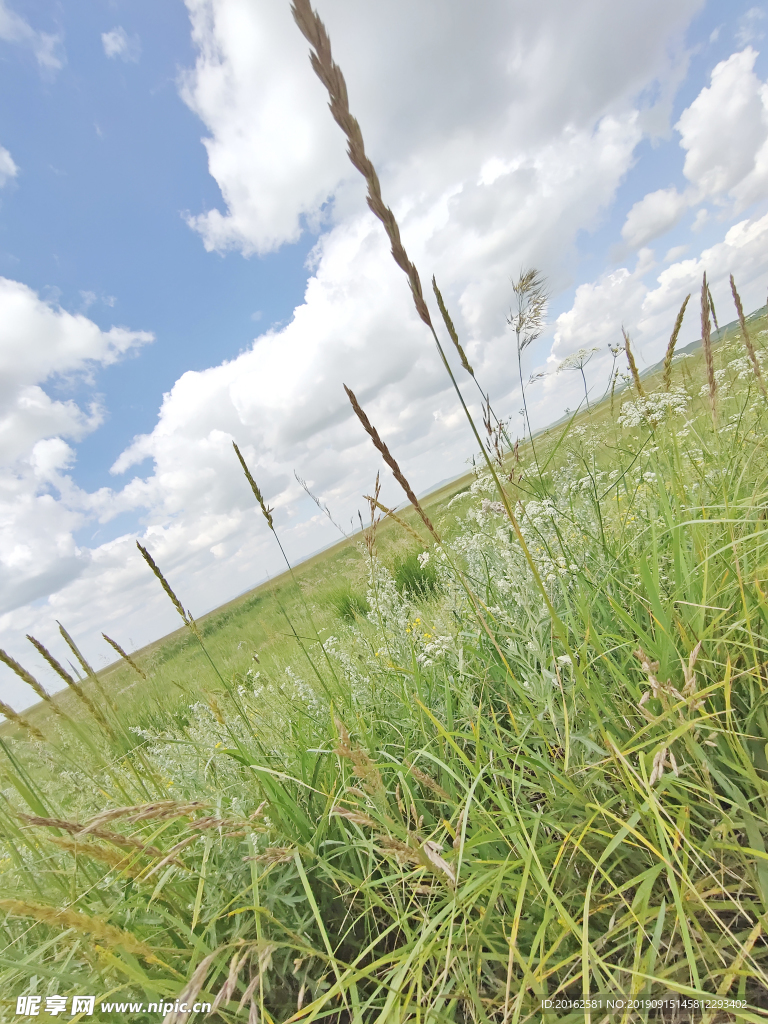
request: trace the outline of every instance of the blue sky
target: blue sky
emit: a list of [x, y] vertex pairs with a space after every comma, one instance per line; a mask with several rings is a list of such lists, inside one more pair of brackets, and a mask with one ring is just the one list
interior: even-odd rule
[[[0, 0], [0, 272], [0, 561], [0, 644], [45, 676], [22, 637], [29, 630], [56, 648], [56, 617], [79, 636], [97, 665], [111, 659], [97, 639], [102, 628], [138, 645], [177, 625], [134, 550], [137, 537], [149, 545], [195, 612], [201, 613], [279, 570], [279, 553], [270, 548], [230, 454], [233, 437], [244, 448], [271, 503], [290, 554], [295, 560], [334, 540], [332, 529], [295, 484], [294, 469], [348, 522], [379, 466], [345, 403], [342, 381], [355, 388], [420, 490], [461, 471], [472, 448], [398, 276], [306, 59], [306, 47], [281, 0], [94, 0], [60, 3]], [[540, 266], [553, 287], [549, 329], [528, 355], [528, 370], [549, 372], [528, 401], [539, 427], [577, 401], [577, 382], [552, 372], [566, 355], [585, 344], [601, 347], [589, 369], [598, 394], [611, 361], [607, 350], [625, 322], [646, 365], [657, 360], [682, 297], [707, 268], [723, 320], [731, 319], [726, 276], [734, 270], [750, 309], [765, 302], [768, 277], [768, 18], [763, 4], [693, 0], [533, 5], [496, 0], [480, 7], [427, 0], [417, 10], [400, 0], [378, 8], [329, 0], [319, 3], [386, 194], [425, 282], [436, 271], [479, 375], [518, 430], [520, 396], [506, 323], [511, 277], [524, 263]], [[2, 675], [3, 698], [22, 707], [29, 699], [13, 677]], [[695, 317], [688, 318], [682, 342], [697, 337]], [[386, 477], [385, 500], [401, 501], [394, 484]]]
[[[152, 331], [158, 339], [136, 357], [96, 372], [94, 383], [66, 392], [82, 398], [93, 388], [104, 396], [109, 422], [81, 442], [72, 475], [80, 486], [92, 489], [110, 483], [108, 468], [135, 434], [152, 430], [163, 395], [186, 369], [200, 369], [235, 355], [251, 343], [260, 326], [289, 318], [302, 297], [307, 277], [304, 262], [314, 239], [309, 237], [264, 259], [207, 253], [181, 215], [221, 203], [221, 193], [208, 172], [200, 122], [178, 97], [179, 71], [195, 62], [187, 12], [182, 3], [86, 1], [63, 4], [17, 3], [13, 8], [39, 30], [61, 36], [62, 70], [42, 74], [32, 51], [14, 44], [0, 44], [0, 88], [9, 101], [2, 111], [2, 142], [21, 169], [17, 180], [3, 195], [0, 210], [0, 274], [19, 280], [71, 311], [82, 311], [106, 330], [115, 322]], [[137, 59], [107, 58], [101, 36], [121, 25], [129, 39], [140, 39]]]

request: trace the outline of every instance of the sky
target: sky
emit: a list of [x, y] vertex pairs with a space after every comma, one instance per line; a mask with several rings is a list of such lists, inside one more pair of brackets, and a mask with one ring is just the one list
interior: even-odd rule
[[[281, 557], [233, 455], [236, 440], [274, 513], [276, 529], [293, 563], [339, 538], [334, 528], [295, 481], [298, 472], [349, 532], [380, 469], [383, 501], [395, 506], [404, 499], [353, 414], [342, 386], [352, 387], [418, 493], [465, 471], [474, 444], [437, 355], [346, 151], [285, 0], [0, 0], [0, 443], [0, 645], [53, 690], [58, 684], [24, 635], [32, 633], [64, 661], [61, 621], [97, 668], [114, 659], [102, 630], [131, 651], [178, 627], [179, 619], [135, 547], [145, 543], [192, 614], [200, 615], [281, 571]], [[708, 273], [720, 323], [733, 319], [727, 275], [734, 273], [748, 311], [764, 305], [768, 291], [768, 7], [738, 0], [555, 0], [538, 6], [519, 0], [408, 0], [376, 5], [317, 0], [370, 155], [425, 287], [435, 274], [479, 382], [519, 435], [521, 395], [509, 315], [513, 280], [524, 266], [539, 268], [552, 291], [546, 331], [524, 354], [529, 412], [535, 430], [579, 405], [581, 377], [556, 368], [579, 348], [598, 348], [586, 370], [591, 399], [603, 394], [623, 325], [630, 332], [641, 369], [660, 359], [681, 301]], [[20, 679], [0, 665], [0, 698], [19, 710], [36, 700]], [[456, 362], [466, 400], [479, 413], [479, 391]], [[679, 343], [701, 334], [692, 300]]]

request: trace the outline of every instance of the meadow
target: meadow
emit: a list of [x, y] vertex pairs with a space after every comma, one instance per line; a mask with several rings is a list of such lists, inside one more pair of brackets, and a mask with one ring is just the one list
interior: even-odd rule
[[[157, 566], [153, 570], [184, 618], [182, 632], [106, 673], [94, 673], [83, 656], [64, 693], [7, 722], [0, 732], [1, 972], [5, 1019], [13, 1019], [18, 995], [96, 996], [96, 1020], [126, 1020], [126, 1012], [97, 1008], [105, 1003], [167, 1003], [166, 1024], [188, 1019], [175, 1005], [209, 1003], [211, 1020], [516, 1024], [520, 1021], [764, 1020], [768, 1014], [768, 570], [765, 310], [713, 335], [707, 281], [685, 315], [702, 317], [702, 344], [695, 352], [675, 353], [676, 324], [663, 367], [641, 378], [627, 337], [602, 401], [590, 395], [570, 419], [520, 445], [489, 406], [479, 426], [466, 410], [474, 473], [421, 503], [353, 394], [349, 396], [363, 428], [412, 503], [395, 521], [370, 499], [370, 523], [361, 534], [196, 623]], [[474, 375], [435, 283], [438, 328], [381, 194], [324, 31], [306, 2], [296, 2], [295, 15], [357, 167], [446, 371]], [[608, 997], [707, 999], [707, 1008], [687, 1014], [649, 1006], [614, 1013], [569, 1009], [556, 1000]], [[264, 530], [275, 527], [256, 482], [245, 467]], [[537, 331], [535, 317], [517, 321], [516, 349]], [[130, 1021], [158, 1020], [158, 1013], [132, 1010]]]

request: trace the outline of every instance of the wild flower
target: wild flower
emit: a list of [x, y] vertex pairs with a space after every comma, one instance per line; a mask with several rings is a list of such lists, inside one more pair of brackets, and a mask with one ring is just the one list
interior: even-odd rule
[[515, 305], [506, 320], [516, 335], [516, 351], [524, 414], [530, 440], [535, 455], [534, 441], [528, 413], [525, 386], [522, 371], [522, 354], [541, 334], [544, 329], [549, 296], [545, 280], [541, 273], [533, 268], [521, 270], [517, 280], [512, 283], [515, 299]]
[[584, 369], [595, 353], [599, 351], [598, 347], [582, 348], [568, 356], [558, 365], [556, 373], [559, 373], [565, 370], [577, 370], [581, 373], [584, 389], [587, 409], [589, 409], [589, 401], [587, 385]]
[[669, 391], [657, 392], [639, 397], [633, 401], [625, 402], [622, 406], [618, 422], [622, 427], [631, 429], [643, 425], [647, 425], [654, 429], [671, 416], [683, 415], [686, 411], [690, 402], [690, 397], [684, 387], [672, 387]]

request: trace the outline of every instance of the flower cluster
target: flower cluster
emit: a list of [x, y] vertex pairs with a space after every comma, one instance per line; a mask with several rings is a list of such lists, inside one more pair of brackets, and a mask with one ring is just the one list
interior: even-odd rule
[[[685, 413], [690, 402], [690, 397], [682, 386], [672, 387], [669, 391], [661, 391], [623, 403], [618, 421], [621, 426], [627, 428], [633, 428], [646, 424], [654, 429], [669, 417], [675, 415], [681, 415]], [[707, 391], [704, 387], [703, 393]]]

